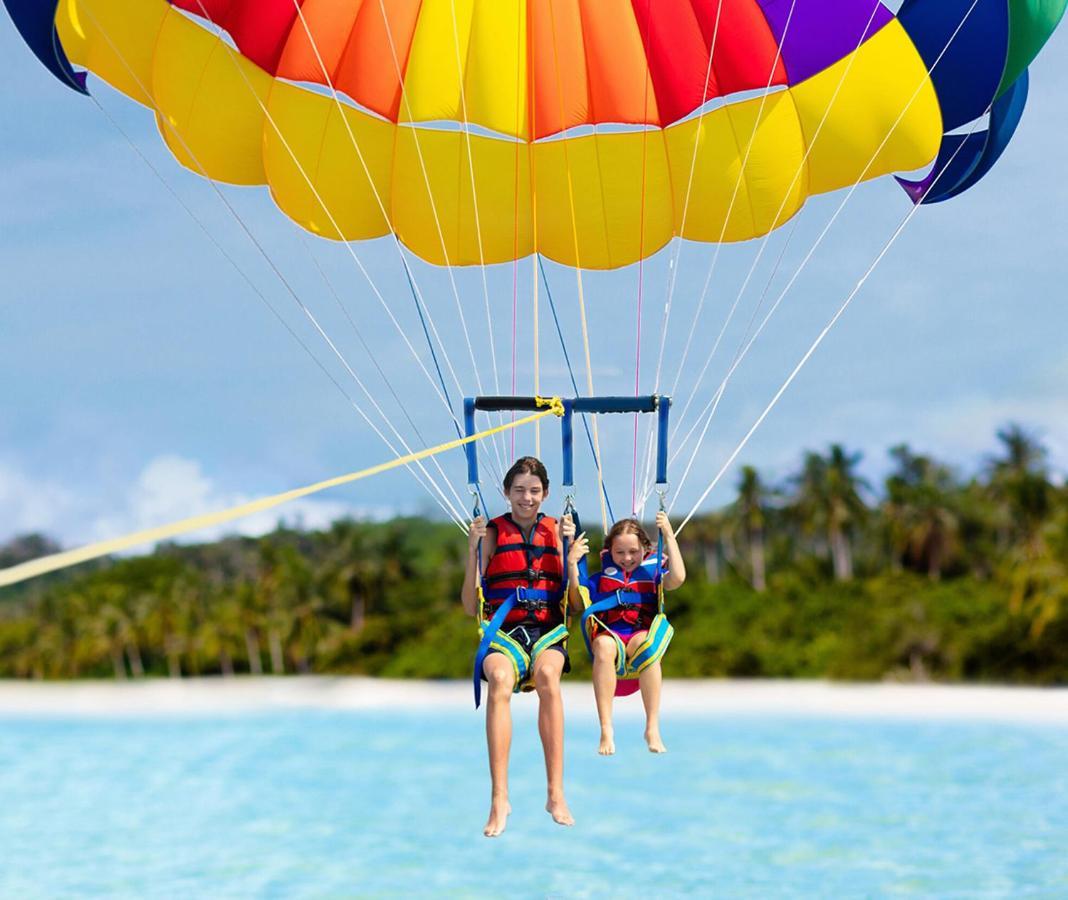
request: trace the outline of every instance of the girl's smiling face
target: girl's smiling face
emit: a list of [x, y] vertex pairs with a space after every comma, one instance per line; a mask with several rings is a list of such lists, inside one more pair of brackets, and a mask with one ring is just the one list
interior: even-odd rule
[[540, 479], [535, 474], [523, 473], [515, 476], [510, 487], [505, 495], [511, 507], [511, 512], [514, 519], [525, 522], [530, 522], [536, 519], [541, 506], [547, 496], [547, 492], [544, 488]]
[[616, 536], [612, 541], [610, 548], [610, 553], [613, 563], [628, 574], [634, 571], [641, 563], [646, 555], [638, 536], [630, 533], [624, 533]]

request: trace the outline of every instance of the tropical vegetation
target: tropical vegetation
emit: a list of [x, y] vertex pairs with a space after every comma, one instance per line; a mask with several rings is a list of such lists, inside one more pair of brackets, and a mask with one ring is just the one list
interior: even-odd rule
[[[844, 679], [934, 679], [1047, 684], [1068, 683], [1068, 489], [1053, 475], [1042, 443], [1016, 425], [997, 434], [997, 448], [980, 471], [964, 477], [951, 466], [902, 444], [889, 450], [890, 471], [878, 489], [859, 476], [860, 454], [838, 445], [803, 455], [797, 472], [773, 484], [752, 467], [741, 469], [733, 504], [693, 520], [680, 536], [691, 578], [669, 597], [668, 611], [678, 633], [664, 664], [668, 676], [817, 677]], [[454, 525], [410, 517], [381, 523], [342, 520], [322, 532], [282, 529], [260, 538], [232, 538], [200, 545], [167, 545], [148, 556], [111, 560], [0, 592], [0, 677], [44, 679], [303, 673], [352, 673], [396, 677], [455, 678], [467, 676], [476, 636], [458, 601], [466, 541]], [[43, 535], [23, 535], [0, 548], [0, 568], [53, 551], [56, 543]], [[571, 647], [577, 675], [588, 667], [577, 639]]]

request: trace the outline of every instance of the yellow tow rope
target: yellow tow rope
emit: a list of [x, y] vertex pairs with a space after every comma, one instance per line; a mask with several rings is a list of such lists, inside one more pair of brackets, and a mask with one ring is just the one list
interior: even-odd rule
[[51, 572], [104, 556], [231, 521], [331, 488], [361, 480], [489, 437], [497, 433], [532, 423], [550, 415], [562, 416], [564, 411], [561, 399], [556, 397], [538, 401], [548, 409], [509, 423], [504, 424], [358, 471], [212, 513], [191, 517], [164, 525], [43, 557], [0, 570], [0, 587], [9, 586]]

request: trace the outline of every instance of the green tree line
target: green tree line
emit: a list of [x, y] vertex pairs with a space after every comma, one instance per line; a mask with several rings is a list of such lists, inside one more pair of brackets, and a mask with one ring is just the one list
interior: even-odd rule
[[[773, 484], [750, 466], [740, 472], [734, 503], [692, 521], [679, 539], [691, 574], [685, 587], [667, 596], [676, 639], [664, 663], [668, 677], [822, 677], [842, 679], [934, 679], [1049, 684], [1068, 683], [1068, 490], [1053, 477], [1043, 444], [1017, 425], [997, 433], [997, 447], [980, 471], [964, 478], [949, 465], [901, 445], [890, 449], [891, 472], [877, 488], [858, 474], [860, 455], [839, 445], [804, 454], [795, 473]], [[202, 545], [166, 545], [149, 556], [103, 561], [0, 592], [0, 677], [45, 679], [302, 673], [354, 673], [395, 677], [458, 678], [468, 675], [476, 637], [474, 621], [462, 614], [458, 598], [467, 540], [454, 525], [406, 517], [382, 524], [343, 520], [322, 531], [281, 529], [261, 538], [230, 538]], [[23, 535], [0, 548], [0, 568], [58, 549], [45, 535]], [[576, 628], [571, 646], [576, 675], [589, 670]]]

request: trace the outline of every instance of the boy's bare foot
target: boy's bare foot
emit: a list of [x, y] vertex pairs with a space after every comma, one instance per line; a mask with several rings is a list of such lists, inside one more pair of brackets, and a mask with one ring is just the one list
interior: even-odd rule
[[511, 806], [507, 799], [492, 800], [489, 817], [483, 832], [485, 837], [495, 837], [500, 835], [505, 830], [507, 818], [511, 811]]
[[612, 755], [615, 753], [614, 737], [614, 733], [611, 727], [606, 728], [602, 727], [598, 753], [605, 756]]
[[667, 749], [662, 740], [658, 730], [646, 730], [645, 737], [649, 751], [653, 753], [666, 753]]
[[569, 809], [565, 799], [561, 798], [554, 800], [550, 798], [547, 802], [546, 809], [552, 817], [554, 822], [561, 825], [568, 826], [574, 826], [574, 819]]

